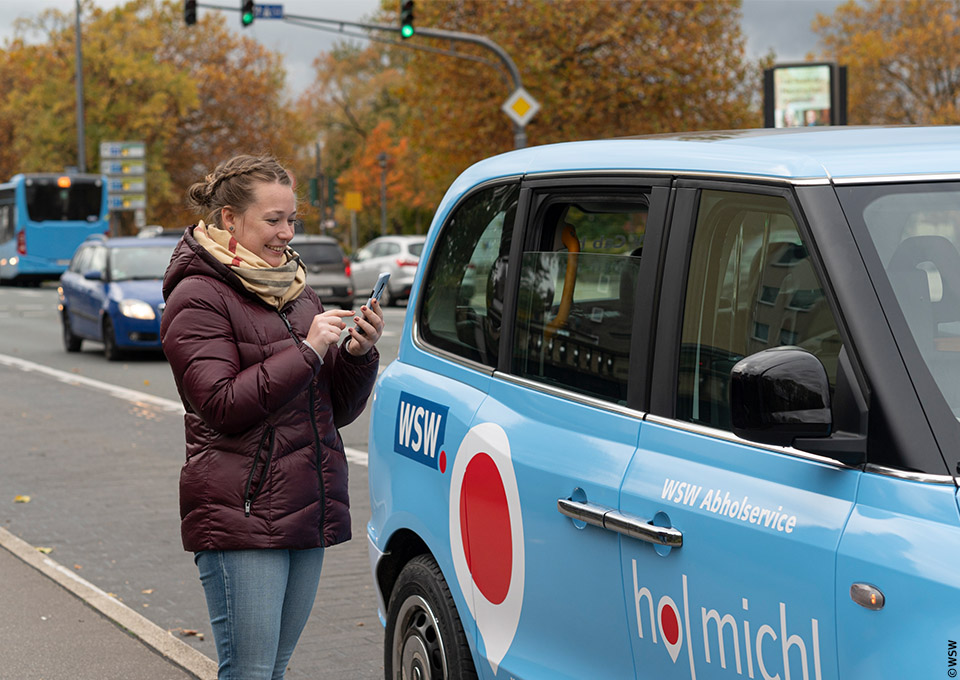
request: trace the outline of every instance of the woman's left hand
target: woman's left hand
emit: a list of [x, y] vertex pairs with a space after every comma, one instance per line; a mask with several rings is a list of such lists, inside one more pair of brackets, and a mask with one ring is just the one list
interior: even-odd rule
[[[347, 351], [355, 356], [361, 356], [367, 353], [376, 343], [382, 335], [384, 324], [383, 313], [378, 300], [374, 299], [361, 307], [361, 316], [354, 316], [355, 327], [349, 329], [351, 341], [345, 344]], [[363, 333], [358, 332], [360, 329]]]

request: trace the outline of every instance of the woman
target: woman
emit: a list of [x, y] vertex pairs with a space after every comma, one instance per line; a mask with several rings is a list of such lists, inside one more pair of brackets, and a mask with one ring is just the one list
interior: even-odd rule
[[343, 344], [338, 344], [352, 310], [324, 310], [313, 290], [305, 286], [304, 269], [288, 243], [294, 234], [296, 200], [289, 175], [273, 158], [240, 155], [219, 165], [205, 180], [190, 187], [187, 201], [208, 219], [188, 228], [175, 250], [164, 280], [165, 309], [160, 336], [185, 408], [186, 460], [181, 472], [180, 491], [181, 530], [184, 549], [195, 553], [219, 656], [219, 679], [281, 679], [315, 599], [325, 547], [348, 540], [351, 535], [347, 487], [347, 463], [338, 430], [361, 414], [377, 376], [379, 357], [375, 345], [383, 330], [383, 315], [376, 300], [362, 307]]

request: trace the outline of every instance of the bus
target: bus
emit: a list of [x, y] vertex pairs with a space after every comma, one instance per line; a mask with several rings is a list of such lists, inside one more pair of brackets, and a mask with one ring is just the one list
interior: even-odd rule
[[56, 278], [66, 269], [76, 248], [91, 234], [109, 234], [109, 220], [106, 176], [94, 174], [24, 173], [15, 175], [10, 181], [0, 185], [0, 283], [30, 283]]

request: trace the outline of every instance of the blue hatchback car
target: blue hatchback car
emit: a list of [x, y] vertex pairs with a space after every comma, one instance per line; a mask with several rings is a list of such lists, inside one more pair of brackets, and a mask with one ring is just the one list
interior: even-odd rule
[[385, 629], [385, 677], [516, 679], [647, 678], [805, 680], [956, 677], [960, 630], [960, 512], [957, 495], [960, 427], [960, 127], [932, 128], [819, 128], [723, 132], [550, 145], [513, 152], [477, 163], [453, 183], [435, 214], [411, 294], [398, 356], [380, 376], [373, 400], [369, 448], [369, 553]]
[[125, 350], [161, 350], [159, 331], [161, 314], [164, 306], [162, 295], [162, 279], [179, 236], [90, 238], [77, 249], [66, 272], [61, 276], [58, 288], [64, 345], [67, 352], [78, 352], [85, 338], [103, 343], [106, 358], [112, 361], [121, 358]]

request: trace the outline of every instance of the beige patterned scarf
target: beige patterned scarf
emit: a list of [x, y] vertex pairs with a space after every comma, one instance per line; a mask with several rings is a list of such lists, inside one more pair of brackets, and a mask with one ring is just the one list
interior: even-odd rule
[[260, 257], [239, 244], [231, 233], [200, 221], [193, 232], [194, 238], [219, 261], [236, 273], [245, 287], [272, 306], [281, 309], [285, 304], [299, 296], [305, 287], [305, 273], [300, 264], [299, 257], [289, 246], [286, 254], [287, 262], [279, 267], [273, 267]]

